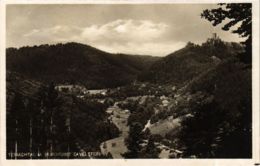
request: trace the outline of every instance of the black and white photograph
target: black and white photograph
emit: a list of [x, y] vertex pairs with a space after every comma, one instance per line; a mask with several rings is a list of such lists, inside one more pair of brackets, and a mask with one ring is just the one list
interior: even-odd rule
[[137, 159], [253, 159], [253, 82], [254, 62], [253, 49], [253, 31], [252, 26], [254, 21], [253, 12], [253, 2], [225, 3], [207, 3], [85, 3], [81, 4], [65, 3], [48, 4], [44, 3], [30, 4], [6, 4], [5, 11], [5, 112], [5, 153], [5, 160], [39, 160]]

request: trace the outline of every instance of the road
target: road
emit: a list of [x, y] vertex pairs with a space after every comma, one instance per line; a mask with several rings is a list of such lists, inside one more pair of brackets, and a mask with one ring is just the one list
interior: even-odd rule
[[120, 133], [119, 137], [112, 139], [106, 141], [101, 143], [100, 147], [101, 151], [102, 154], [106, 154], [109, 152], [110, 152], [113, 158], [117, 158], [118, 159], [123, 158], [122, 156], [123, 152], [124, 154], [127, 150], [124, 139], [128, 137], [129, 128], [127, 125], [127, 120], [130, 114], [129, 111], [123, 110], [117, 106], [117, 103], [115, 103], [115, 105], [107, 109], [107, 112], [111, 113], [110, 117], [109, 118], [118, 128], [120, 132]]

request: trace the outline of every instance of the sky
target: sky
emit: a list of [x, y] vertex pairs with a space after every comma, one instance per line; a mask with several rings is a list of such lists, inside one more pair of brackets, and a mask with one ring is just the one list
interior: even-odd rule
[[221, 30], [221, 26], [213, 27], [210, 22], [200, 17], [201, 12], [205, 9], [216, 8], [216, 4], [95, 4], [73, 5], [50, 4], [44, 5], [40, 4], [20, 5], [15, 4], [7, 6], [6, 13], [6, 43], [7, 47], [15, 47], [30, 46], [44, 44], [51, 44], [71, 42], [76, 42], [89, 45], [108, 52], [115, 53], [121, 53], [160, 56], [165, 56], [183, 47], [190, 41], [197, 44], [205, 42], [213, 33], [217, 33], [220, 38], [225, 41], [233, 41], [238, 42], [244, 39], [235, 34]]

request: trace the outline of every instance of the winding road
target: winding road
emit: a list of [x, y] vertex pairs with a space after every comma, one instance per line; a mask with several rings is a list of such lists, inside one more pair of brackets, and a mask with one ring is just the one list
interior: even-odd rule
[[115, 103], [115, 104], [107, 109], [107, 112], [111, 114], [109, 117], [109, 118], [118, 128], [120, 132], [120, 133], [119, 137], [112, 139], [106, 141], [101, 143], [100, 147], [101, 151], [101, 153], [105, 155], [109, 153], [110, 152], [113, 158], [119, 159], [124, 157], [121, 155], [127, 151], [127, 148], [125, 144], [125, 138], [129, 137], [128, 136], [129, 128], [127, 125], [127, 120], [130, 114], [129, 111], [125, 110], [123, 110], [117, 106], [117, 103]]

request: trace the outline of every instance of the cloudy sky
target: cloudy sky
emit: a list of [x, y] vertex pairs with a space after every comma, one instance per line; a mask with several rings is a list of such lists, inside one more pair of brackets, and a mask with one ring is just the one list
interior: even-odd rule
[[164, 56], [183, 47], [189, 41], [199, 44], [203, 42], [215, 32], [225, 41], [242, 41], [236, 34], [222, 31], [220, 27], [214, 27], [206, 20], [200, 18], [200, 13], [205, 9], [217, 7], [213, 4], [202, 4], [198, 5], [190, 4], [145, 4], [141, 5], [133, 4], [126, 4], [122, 5], [116, 4], [104, 5], [96, 4], [74, 5], [55, 5], [8, 5], [6, 14], [7, 42], [7, 47], [19, 47], [29, 45], [52, 44], [56, 43], [77, 42], [90, 45], [109, 52], [116, 53], [120, 53], [141, 54], [157, 56]]

